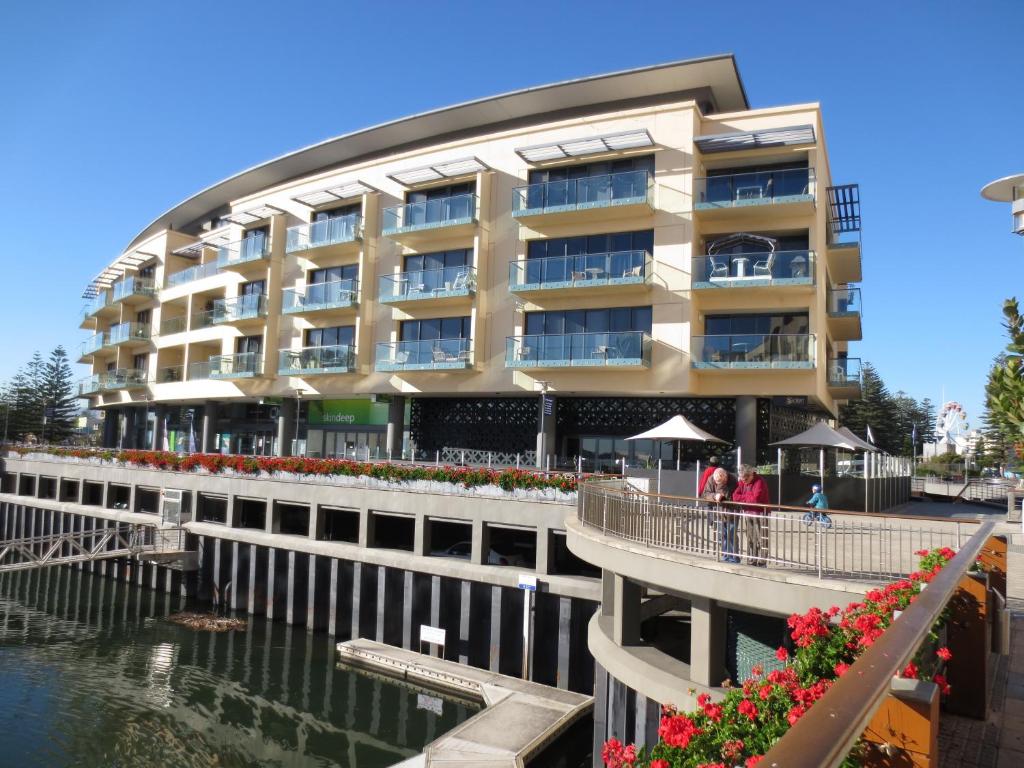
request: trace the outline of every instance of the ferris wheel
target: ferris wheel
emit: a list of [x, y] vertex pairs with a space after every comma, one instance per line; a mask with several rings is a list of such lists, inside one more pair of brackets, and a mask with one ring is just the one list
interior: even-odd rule
[[966, 441], [966, 434], [969, 428], [966, 411], [961, 404], [955, 401], [949, 401], [944, 403], [937, 416], [935, 433], [938, 441], [963, 446]]

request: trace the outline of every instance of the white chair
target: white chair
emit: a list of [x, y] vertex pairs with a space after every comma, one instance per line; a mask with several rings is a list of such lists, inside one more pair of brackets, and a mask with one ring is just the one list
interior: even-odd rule
[[623, 278], [634, 277], [641, 277], [642, 273], [643, 267], [642, 265], [637, 265], [631, 268], [627, 268], [622, 275]]
[[773, 277], [772, 272], [775, 259], [775, 252], [770, 252], [766, 259], [755, 261], [753, 265], [752, 270], [754, 276]]
[[708, 256], [711, 268], [709, 275], [709, 279], [723, 279], [729, 277], [729, 266], [728, 261], [712, 255]]
[[451, 290], [456, 291], [468, 289], [468, 272], [459, 272], [456, 276], [451, 285]]

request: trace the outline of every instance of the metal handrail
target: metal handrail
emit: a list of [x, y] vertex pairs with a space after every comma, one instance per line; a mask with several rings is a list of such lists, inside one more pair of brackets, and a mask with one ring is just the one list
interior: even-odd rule
[[764, 757], [763, 765], [789, 768], [814, 768], [838, 766], [843, 762], [889, 691], [893, 678], [914, 655], [946, 607], [963, 576], [974, 563], [995, 527], [993, 522], [981, 523], [975, 533], [915, 600], [863, 654], [842, 677], [837, 678], [829, 691], [792, 726]]

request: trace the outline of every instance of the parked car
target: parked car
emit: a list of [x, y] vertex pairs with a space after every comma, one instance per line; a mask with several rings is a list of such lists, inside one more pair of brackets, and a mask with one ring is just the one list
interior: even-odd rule
[[[471, 555], [471, 542], [463, 541], [452, 545], [445, 549], [431, 551], [432, 556], [457, 558], [462, 559], [469, 559]], [[522, 556], [517, 554], [503, 554], [490, 547], [488, 554], [488, 564], [505, 566], [512, 565], [521, 566], [525, 562]]]

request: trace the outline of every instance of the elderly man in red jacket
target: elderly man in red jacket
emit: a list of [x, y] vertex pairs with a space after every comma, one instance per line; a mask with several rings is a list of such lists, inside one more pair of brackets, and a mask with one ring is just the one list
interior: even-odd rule
[[770, 499], [766, 481], [750, 465], [742, 465], [739, 470], [739, 481], [732, 497], [733, 501], [741, 504], [743, 513], [746, 517], [744, 524], [746, 537], [747, 563], [756, 566], [766, 566], [768, 555], [768, 507]]

